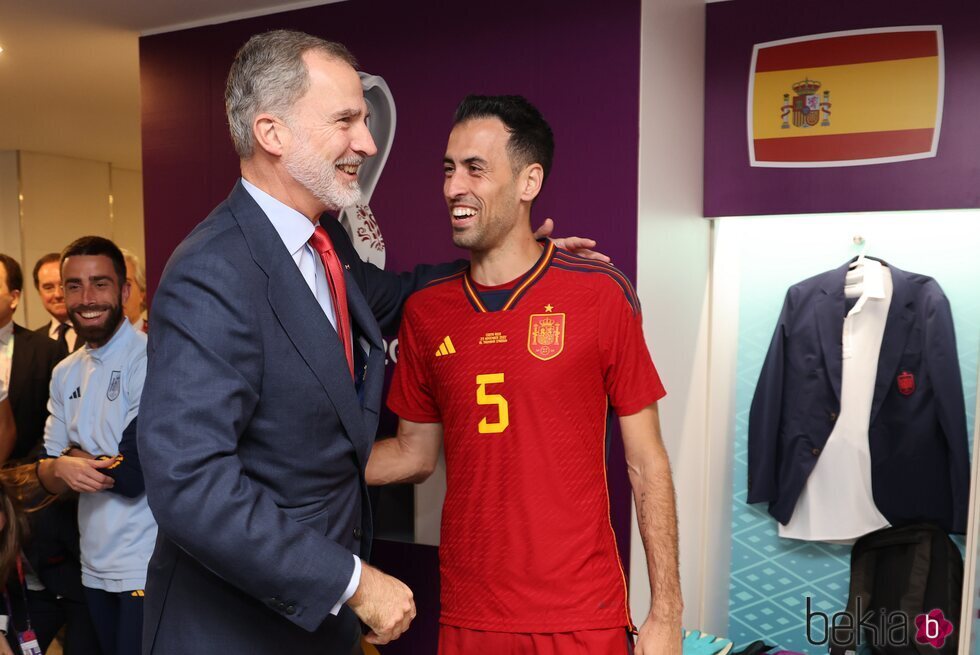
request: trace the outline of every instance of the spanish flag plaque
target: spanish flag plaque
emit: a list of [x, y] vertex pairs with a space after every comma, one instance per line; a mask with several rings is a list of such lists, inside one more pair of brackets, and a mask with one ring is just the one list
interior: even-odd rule
[[748, 95], [748, 144], [752, 167], [828, 167], [889, 163], [935, 156], [940, 133], [944, 86], [944, 62], [941, 26], [914, 26], [827, 33], [754, 45]]

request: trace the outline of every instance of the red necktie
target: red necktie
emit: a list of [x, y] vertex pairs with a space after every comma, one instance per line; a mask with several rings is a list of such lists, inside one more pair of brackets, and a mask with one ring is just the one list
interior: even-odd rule
[[352, 377], [354, 376], [351, 328], [346, 295], [346, 286], [343, 267], [335, 251], [331, 240], [325, 231], [321, 226], [316, 226], [309, 243], [320, 256], [324, 267], [336, 319], [336, 329], [342, 343]]

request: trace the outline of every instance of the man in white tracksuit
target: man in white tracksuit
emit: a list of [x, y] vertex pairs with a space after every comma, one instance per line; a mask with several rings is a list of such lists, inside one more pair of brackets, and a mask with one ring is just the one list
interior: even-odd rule
[[104, 655], [140, 655], [143, 602], [147, 566], [155, 543], [157, 528], [146, 501], [135, 443], [136, 422], [146, 370], [146, 336], [134, 330], [122, 311], [129, 293], [124, 256], [111, 241], [98, 237], [84, 237], [70, 244], [62, 254], [62, 275], [69, 318], [85, 345], [61, 362], [53, 372], [44, 442], [47, 457], [38, 464], [40, 482], [52, 493], [79, 491], [79, 529], [81, 537], [82, 583]]

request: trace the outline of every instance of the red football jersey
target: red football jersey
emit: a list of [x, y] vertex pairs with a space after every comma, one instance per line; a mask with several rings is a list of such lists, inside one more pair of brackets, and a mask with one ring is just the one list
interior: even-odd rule
[[636, 294], [626, 278], [611, 266], [571, 255], [548, 244], [535, 266], [513, 285], [501, 310], [488, 312], [468, 271], [431, 284], [408, 299], [400, 333], [398, 361], [388, 402], [390, 409], [407, 421], [443, 423], [448, 488], [442, 514], [440, 557], [442, 623], [472, 629], [517, 632], [560, 632], [630, 625], [626, 584], [610, 521], [605, 472], [606, 419], [609, 405], [621, 416], [636, 413], [666, 394], [645, 345]]

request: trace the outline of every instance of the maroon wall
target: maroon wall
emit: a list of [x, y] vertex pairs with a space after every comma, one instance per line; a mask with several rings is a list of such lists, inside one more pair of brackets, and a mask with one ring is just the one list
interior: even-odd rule
[[[554, 129], [557, 146], [554, 170], [535, 209], [535, 221], [555, 216], [560, 233], [591, 235], [632, 279], [636, 271], [640, 0], [630, 0], [598, 5], [584, 0], [541, 2], [506, 0], [478, 4], [353, 1], [140, 39], [142, 99], [144, 191], [148, 285], [152, 293], [170, 253], [189, 230], [228, 194], [239, 172], [228, 134], [222, 100], [225, 76], [236, 50], [251, 34], [275, 28], [296, 28], [345, 43], [360, 61], [362, 70], [384, 76], [397, 102], [398, 121], [394, 147], [371, 203], [387, 242], [388, 269], [402, 270], [419, 261], [439, 261], [462, 256], [451, 244], [449, 222], [441, 194], [442, 158], [454, 108], [466, 93], [520, 93], [539, 107]], [[620, 442], [615, 439], [610, 470], [613, 516], [625, 562], [629, 544], [629, 492]], [[431, 585], [421, 593], [418, 626], [387, 652], [429, 652], [435, 627]], [[404, 557], [414, 548], [379, 544], [375, 554], [392, 573], [418, 577]], [[416, 550], [417, 559], [435, 580], [434, 553]]]

